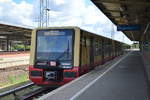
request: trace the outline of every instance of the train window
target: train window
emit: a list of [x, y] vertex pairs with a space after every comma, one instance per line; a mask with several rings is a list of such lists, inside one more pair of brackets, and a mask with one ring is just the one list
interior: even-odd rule
[[99, 55], [99, 48], [98, 41], [96, 39], [94, 42], [94, 55], [97, 56]]
[[85, 46], [86, 47], [90, 45], [90, 41], [89, 40], [86, 36], [82, 36], [81, 38], [81, 42], [82, 46]]
[[82, 35], [81, 38], [81, 45], [84, 46], [86, 45], [86, 40], [85, 36]]
[[87, 47], [86, 39], [86, 35], [84, 38], [84, 46]]
[[60, 29], [62, 30], [56, 29], [58, 30], [39, 30], [37, 33], [37, 50], [36, 59], [39, 60], [72, 60], [73, 48], [73, 38], [74, 30], [68, 29]]
[[99, 49], [98, 52], [99, 50], [99, 55], [101, 55], [102, 51], [102, 41], [100, 39], [99, 44]]
[[86, 45], [89, 46], [90, 46], [90, 39], [88, 38], [86, 38]]
[[105, 55], [108, 56], [109, 54], [109, 50], [110, 52], [109, 48], [109, 44], [108, 39], [105, 39]]

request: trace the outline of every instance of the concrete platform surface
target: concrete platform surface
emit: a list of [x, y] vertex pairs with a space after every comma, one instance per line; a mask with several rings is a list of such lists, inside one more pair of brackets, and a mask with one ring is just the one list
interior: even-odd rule
[[109, 64], [103, 68], [99, 67], [94, 70], [91, 72], [75, 80], [70, 83], [59, 88], [48, 94], [47, 94], [39, 99], [40, 100], [149, 100], [148, 85], [148, 83], [147, 83], [144, 71], [144, 67], [143, 63], [141, 59], [140, 53], [136, 51], [128, 54], [127, 55], [116, 59], [110, 64]]
[[18, 53], [14, 54], [16, 53], [10, 54], [3, 55], [5, 54], [1, 55], [0, 56], [0, 70], [2, 68], [6, 68], [14, 66], [26, 65], [30, 64], [29, 63], [30, 54], [27, 52], [28, 53], [24, 52], [26, 53]]

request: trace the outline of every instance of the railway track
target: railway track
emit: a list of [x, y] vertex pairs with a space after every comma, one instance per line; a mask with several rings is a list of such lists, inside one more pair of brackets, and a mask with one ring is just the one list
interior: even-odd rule
[[[0, 93], [0, 100], [31, 100], [39, 98], [41, 96], [42, 96], [47, 93], [52, 91], [52, 90], [56, 89], [56, 87], [50, 88], [45, 88], [39, 87], [35, 85], [33, 84], [35, 83], [31, 83], [24, 85], [8, 91], [6, 91], [2, 93]], [[26, 91], [26, 93], [22, 94], [21, 93], [20, 91]], [[33, 91], [27, 91], [27, 89], [31, 89]], [[33, 87], [35, 88], [32, 88]]]
[[42, 96], [56, 89], [56, 87], [54, 88], [55, 87], [51, 88], [41, 88], [37, 89], [34, 91], [20, 98], [20, 100], [32, 100], [37, 99]]
[[6, 72], [16, 70], [21, 70], [28, 71], [27, 67], [28, 69], [28, 64], [25, 65], [13, 66], [10, 67], [0, 68], [0, 72]]

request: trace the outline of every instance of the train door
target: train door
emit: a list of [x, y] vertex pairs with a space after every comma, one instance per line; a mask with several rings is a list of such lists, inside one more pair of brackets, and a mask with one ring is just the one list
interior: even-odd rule
[[90, 41], [90, 68], [88, 69], [93, 69], [94, 65], [93, 67], [94, 63], [94, 47], [93, 38], [91, 38]]
[[85, 59], [85, 54], [84, 49], [85, 51], [84, 42], [85, 41], [84, 38], [85, 40], [84, 35], [82, 30], [81, 32], [81, 36], [80, 39], [81, 37], [80, 42], [80, 74], [82, 75], [84, 73]]
[[111, 45], [111, 40], [108, 40], [108, 47], [109, 59], [110, 60], [112, 56], [111, 54], [112, 50]]
[[101, 40], [102, 44], [102, 48], [101, 52], [102, 56], [101, 54], [102, 58], [102, 64], [104, 64], [104, 57], [105, 56], [104, 52], [105, 54], [104, 50], [105, 48], [104, 47], [105, 43], [104, 45], [104, 39]]
[[88, 52], [90, 52], [88, 44], [89, 45], [88, 41], [87, 43], [87, 39], [86, 32], [85, 34], [82, 30], [81, 32], [81, 36], [80, 47], [80, 67], [81, 65], [80, 70], [80, 74], [84, 74], [84, 73], [88, 72], [89, 68], [88, 68], [90, 60], [88, 59], [90, 59], [89, 56], [90, 53]]

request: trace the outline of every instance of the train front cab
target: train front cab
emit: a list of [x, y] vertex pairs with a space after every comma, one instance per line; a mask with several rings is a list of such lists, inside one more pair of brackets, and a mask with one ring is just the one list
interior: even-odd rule
[[[71, 81], [79, 76], [79, 65], [80, 41], [80, 29], [78, 28], [59, 28], [61, 29], [56, 28], [52, 28], [50, 29], [43, 29], [33, 30], [32, 35], [31, 51], [30, 56], [29, 76], [30, 80], [33, 82], [38, 85], [58, 86], [62, 85]], [[56, 52], [51, 54], [47, 53], [49, 49], [50, 50], [51, 48], [51, 53], [54, 49], [52, 47], [56, 48], [58, 51], [56, 54]], [[64, 36], [64, 39], [60, 38], [54, 39], [60, 35], [60, 37], [63, 37], [62, 34], [67, 34], [68, 36], [66, 39]], [[65, 59], [69, 54], [71, 57]], [[72, 36], [70, 36], [69, 36], [70, 32], [72, 32]], [[42, 41], [47, 41], [46, 43], [42, 43]], [[52, 40], [53, 41], [52, 43], [48, 40]], [[55, 40], [55, 46], [53, 46], [54, 44], [53, 44]], [[69, 38], [70, 37], [72, 38], [69, 40], [68, 41]], [[60, 42], [58, 44], [58, 41], [62, 41]], [[65, 42], [63, 45], [63, 41], [65, 41]], [[45, 50], [43, 49], [47, 49], [47, 51]], [[51, 38], [54, 37], [55, 35], [55, 38]], [[61, 52], [61, 53], [57, 53], [59, 52]], [[71, 41], [73, 42], [68, 42]]]

